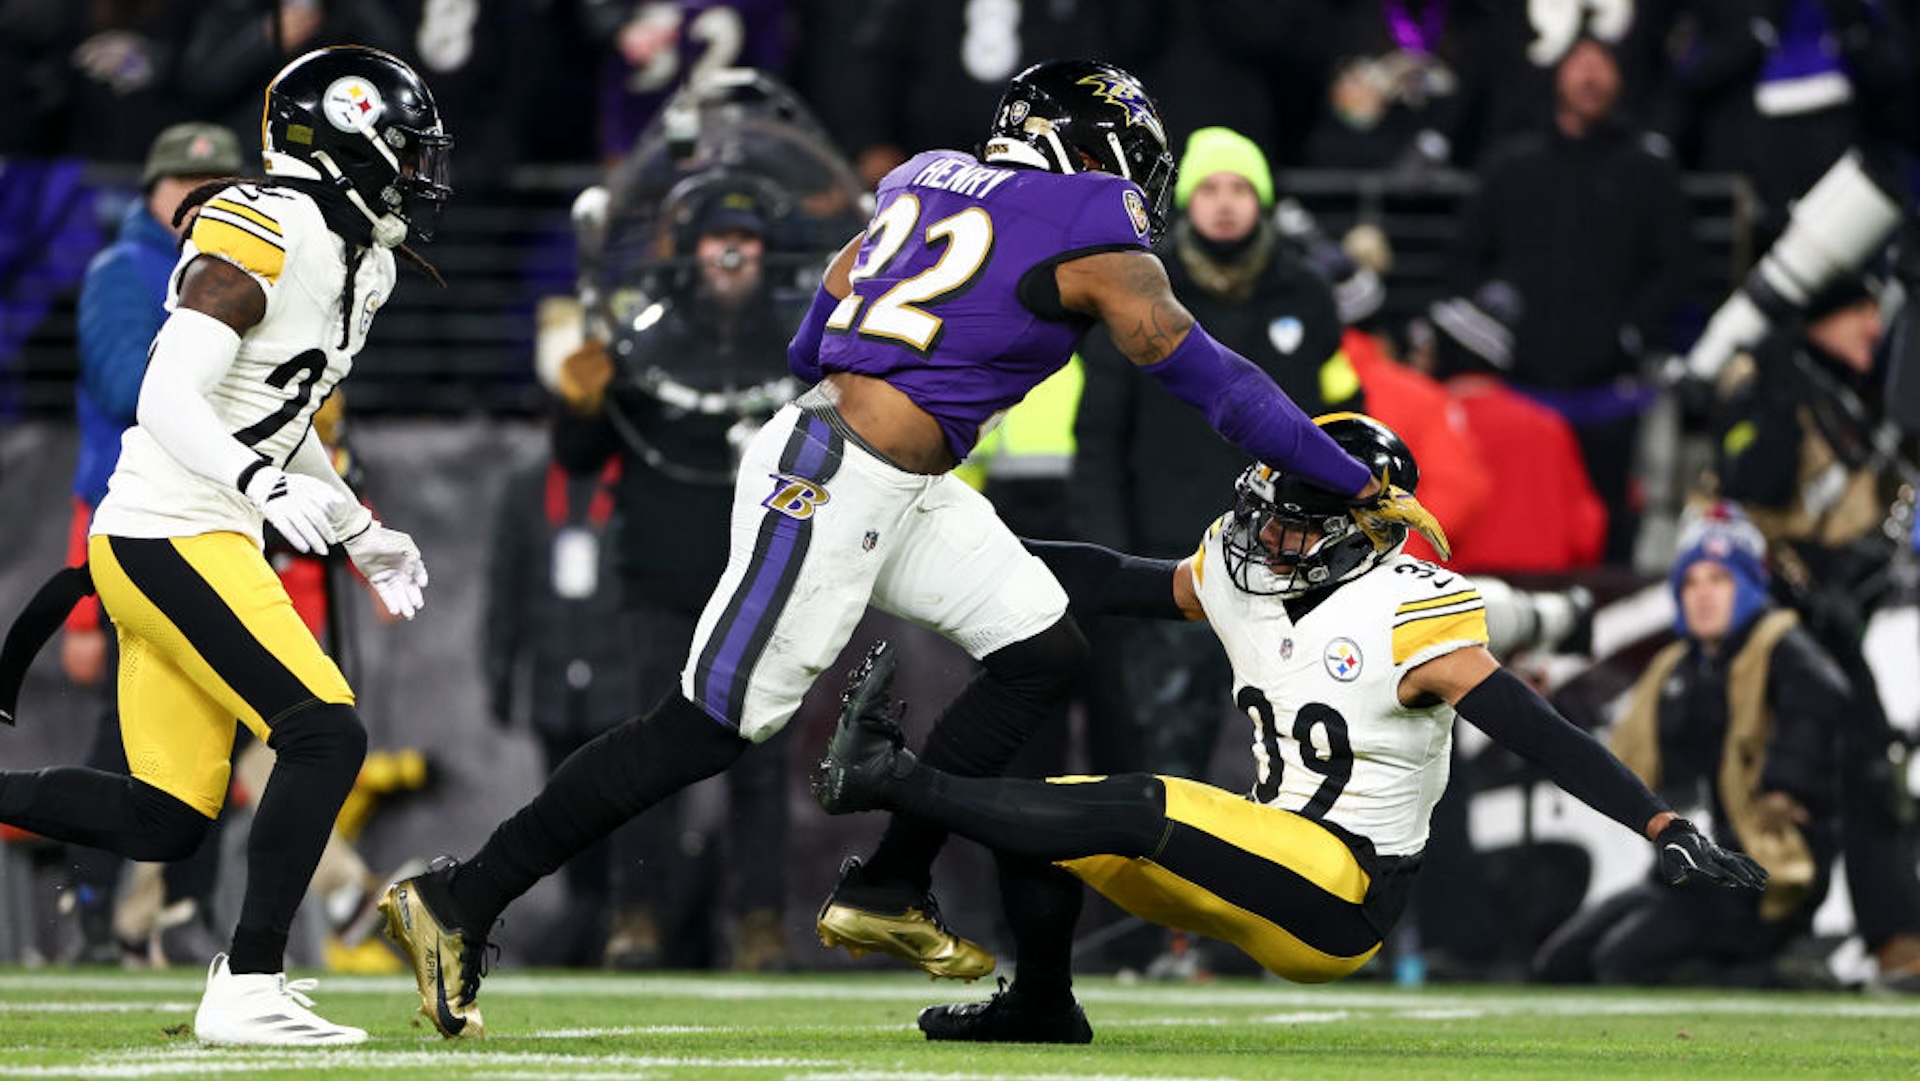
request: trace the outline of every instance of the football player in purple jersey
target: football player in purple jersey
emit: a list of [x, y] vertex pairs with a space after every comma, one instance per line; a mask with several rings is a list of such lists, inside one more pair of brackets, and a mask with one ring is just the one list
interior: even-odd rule
[[[1135, 78], [1103, 62], [1043, 62], [1011, 80], [981, 154], [941, 150], [915, 156], [881, 181], [874, 219], [836, 255], [789, 348], [789, 365], [815, 386], [776, 415], [746, 446], [736, 482], [729, 563], [703, 612], [677, 694], [588, 744], [559, 767], [540, 796], [500, 825], [476, 855], [395, 885], [383, 902], [391, 934], [413, 958], [425, 1013], [446, 1036], [476, 1034], [486, 934], [502, 909], [572, 855], [655, 802], [727, 767], [742, 751], [782, 728], [870, 605], [939, 631], [981, 662], [981, 672], [936, 721], [921, 759], [958, 775], [994, 776], [1081, 676], [1086, 650], [1059, 583], [998, 518], [989, 502], [950, 473], [996, 417], [1069, 359], [1082, 333], [1102, 323], [1130, 361], [1203, 413], [1222, 436], [1249, 456], [1351, 496], [1369, 529], [1411, 526], [1445, 544], [1437, 522], [1391, 476], [1376, 476], [1327, 437], [1259, 368], [1211, 339], [1178, 302], [1149, 243], [1164, 223], [1176, 169], [1156, 107]], [[943, 926], [928, 889], [931, 863], [946, 834], [912, 818], [895, 818], [871, 859], [849, 861], [819, 918], [824, 943], [899, 955], [937, 976], [971, 979], [993, 970], [992, 955]]]

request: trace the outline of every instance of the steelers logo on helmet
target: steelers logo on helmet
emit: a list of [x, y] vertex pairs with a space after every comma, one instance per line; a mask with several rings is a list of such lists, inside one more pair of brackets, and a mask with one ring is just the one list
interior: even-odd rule
[[1151, 220], [1144, 200], [1139, 191], [1129, 188], [1124, 192], [1123, 201], [1128, 216], [1137, 234], [1143, 238], [1148, 236], [1151, 226]]
[[323, 113], [333, 126], [343, 132], [356, 132], [372, 127], [384, 112], [384, 104], [378, 92], [369, 81], [358, 76], [345, 76], [330, 83], [322, 98]]

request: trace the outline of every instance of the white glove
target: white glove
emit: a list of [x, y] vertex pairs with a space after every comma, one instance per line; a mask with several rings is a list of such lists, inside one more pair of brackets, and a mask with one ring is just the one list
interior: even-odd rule
[[424, 605], [423, 591], [428, 583], [428, 575], [419, 550], [408, 534], [385, 527], [376, 520], [367, 529], [343, 542], [354, 564], [374, 588], [390, 613], [410, 620]]
[[248, 481], [244, 494], [260, 508], [265, 518], [298, 552], [324, 554], [335, 541], [329, 513], [346, 499], [344, 495], [324, 481], [300, 474], [290, 474], [272, 466], [262, 466]]

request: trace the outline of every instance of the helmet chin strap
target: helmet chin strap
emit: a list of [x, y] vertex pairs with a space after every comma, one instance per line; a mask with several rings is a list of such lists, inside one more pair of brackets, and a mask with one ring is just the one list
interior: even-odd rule
[[343, 191], [346, 198], [371, 224], [371, 238], [376, 245], [386, 248], [395, 248], [406, 241], [408, 230], [407, 222], [392, 213], [378, 214], [373, 211], [352, 183], [324, 151], [315, 151], [312, 156], [326, 174], [328, 179]]

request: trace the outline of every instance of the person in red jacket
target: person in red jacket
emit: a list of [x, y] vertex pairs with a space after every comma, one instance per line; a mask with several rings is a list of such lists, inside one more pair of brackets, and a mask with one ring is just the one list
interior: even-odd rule
[[1559, 572], [1598, 564], [1606, 547], [1607, 511], [1593, 485], [1572, 427], [1558, 414], [1511, 389], [1500, 376], [1512, 363], [1512, 330], [1522, 303], [1517, 293], [1504, 283], [1494, 282], [1465, 297], [1448, 298], [1429, 306], [1435, 372], [1462, 411], [1500, 498], [1490, 499], [1475, 518], [1458, 526], [1443, 518], [1454, 546], [1451, 568], [1470, 573]]
[[[1491, 472], [1469, 430], [1465, 411], [1435, 379], [1390, 357], [1377, 338], [1351, 326], [1343, 334], [1341, 348], [1359, 378], [1369, 414], [1398, 433], [1422, 464], [1423, 504], [1438, 518], [1450, 537], [1461, 531], [1470, 531], [1483, 509], [1494, 501], [1495, 486]], [[1424, 537], [1410, 536], [1407, 551], [1419, 559], [1441, 562]]]

